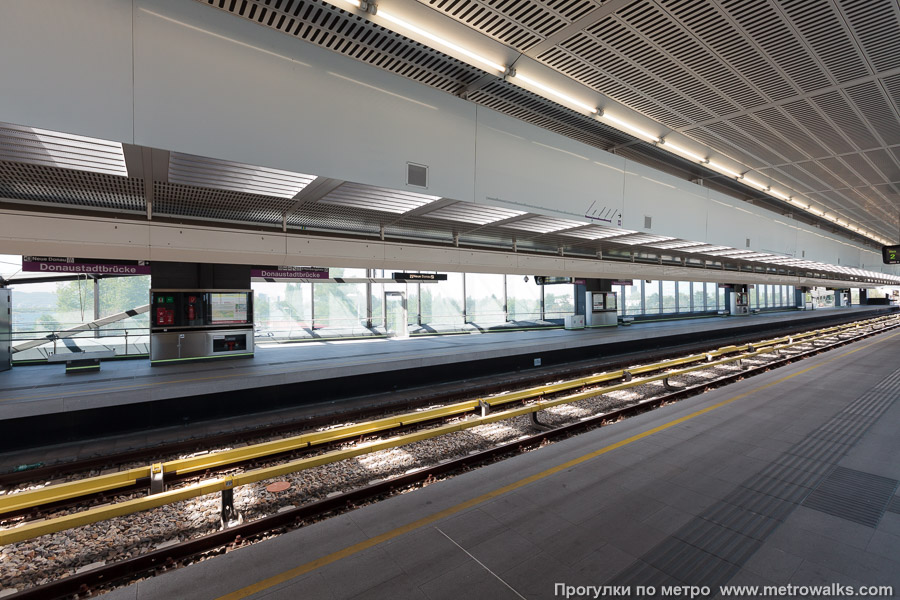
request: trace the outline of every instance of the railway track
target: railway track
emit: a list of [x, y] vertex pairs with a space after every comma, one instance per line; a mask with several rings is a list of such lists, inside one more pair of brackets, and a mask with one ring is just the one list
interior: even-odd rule
[[[223, 498], [233, 499], [234, 487], [298, 473], [360, 457], [496, 423], [551, 413], [555, 407], [571, 407], [597, 397], [653, 385], [663, 391], [599, 414], [576, 418], [555, 428], [544, 424], [539, 431], [456, 457], [348, 491], [333, 491], [331, 496], [194, 539], [132, 557], [17, 594], [14, 598], [59, 597], [86, 592], [115, 579], [134, 578], [136, 573], [167, 568], [242, 543], [315, 518], [349, 504], [368, 501], [491, 460], [635, 414], [709, 389], [900, 325], [898, 317], [889, 317], [739, 346], [721, 348], [711, 352], [500, 394], [448, 406], [391, 416], [371, 422], [315, 432], [220, 453], [170, 461], [166, 482], [170, 489], [146, 496], [146, 485], [152, 485], [154, 477], [138, 477], [118, 490], [132, 498], [100, 508], [99, 517], [129, 515], [118, 507], [132, 503], [149, 508], [153, 499], [203, 488], [200, 496], [221, 491]], [[85, 510], [65, 515], [72, 506], [109, 501], [110, 480], [123, 474], [117, 473], [106, 479], [94, 477], [74, 482], [68, 490], [80, 492], [60, 501], [60, 485], [0, 496], [0, 519], [15, 527], [0, 530], [0, 544], [15, 543], [64, 529], [58, 520], [83, 525]], [[677, 380], [712, 370], [720, 369], [716, 375], [691, 386]], [[277, 462], [261, 467], [251, 461], [275, 458]], [[192, 480], [216, 476], [213, 485]], [[106, 489], [83, 493], [92, 486]], [[34, 522], [36, 514], [46, 519]], [[731, 373], [720, 372], [727, 366]], [[232, 484], [221, 488], [222, 481]]]

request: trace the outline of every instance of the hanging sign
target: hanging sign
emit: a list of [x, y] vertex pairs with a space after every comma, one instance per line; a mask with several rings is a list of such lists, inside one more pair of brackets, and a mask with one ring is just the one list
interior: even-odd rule
[[60, 257], [22, 256], [22, 270], [28, 272], [77, 274], [130, 275], [150, 275], [150, 262], [146, 261]]

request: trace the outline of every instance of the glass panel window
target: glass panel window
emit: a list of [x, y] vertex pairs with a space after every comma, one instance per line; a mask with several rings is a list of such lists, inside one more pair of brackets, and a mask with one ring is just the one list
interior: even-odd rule
[[536, 321], [541, 319], [540, 309], [541, 289], [534, 281], [534, 276], [527, 277], [516, 275], [506, 275], [507, 285], [509, 319], [516, 321]]
[[468, 321], [476, 323], [501, 323], [506, 321], [506, 314], [504, 308], [504, 288], [505, 280], [503, 274], [490, 274], [466, 273], [466, 311]]
[[645, 311], [646, 314], [659, 314], [661, 305], [660, 298], [660, 282], [657, 280], [648, 281], [644, 281]]
[[613, 290], [616, 294], [616, 298], [618, 302], [617, 311], [620, 316], [622, 316], [626, 313], [624, 311], [625, 289], [628, 286], [621, 285], [613, 286]]
[[855, 305], [860, 304], [860, 288], [851, 288], [850, 292], [851, 294], [851, 303]]
[[285, 339], [299, 336], [312, 328], [312, 283], [276, 282], [253, 282], [251, 287], [254, 291], [254, 315], [258, 336]]
[[676, 285], [674, 281], [662, 281], [662, 313], [673, 313], [676, 309]]
[[420, 289], [421, 299], [422, 323], [438, 325], [463, 325], [463, 273], [447, 273], [448, 277], [446, 281], [442, 281], [432, 284], [422, 284]]
[[728, 310], [728, 308], [725, 304], [725, 289], [717, 285], [719, 284], [715, 284], [717, 289], [717, 301], [718, 299], [717, 305], [720, 310]]
[[704, 289], [704, 282], [692, 282], [692, 288], [693, 310], [695, 312], [702, 312], [706, 310], [706, 295]]
[[718, 284], [711, 282], [705, 282], [704, 286], [706, 294], [706, 310], [710, 311], [720, 309], [724, 307], [717, 306], [717, 290]]
[[561, 284], [544, 286], [545, 310], [545, 319], [561, 319], [566, 316], [574, 314], [574, 296], [575, 286], [571, 284]]
[[[365, 325], [367, 317], [366, 284], [360, 283], [313, 283], [314, 309], [314, 324], [316, 328], [356, 328]], [[332, 274], [333, 277], [364, 277], [365, 274], [344, 274]]]
[[677, 309], [678, 312], [689, 312], [692, 310], [691, 305], [691, 283], [682, 281], [677, 283], [677, 296], [678, 300]]
[[755, 285], [749, 288], [750, 304], [751, 309], [759, 308], [759, 291], [760, 285]]
[[634, 280], [632, 286], [623, 286], [625, 289], [625, 294], [619, 303], [624, 306], [626, 315], [639, 315], [643, 314], [642, 300], [643, 280]]

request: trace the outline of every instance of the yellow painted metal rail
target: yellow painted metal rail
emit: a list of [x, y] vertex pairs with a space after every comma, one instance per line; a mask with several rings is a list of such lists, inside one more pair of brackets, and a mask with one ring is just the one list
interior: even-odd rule
[[[288, 462], [280, 465], [251, 470], [237, 475], [219, 478], [144, 497], [89, 509], [57, 518], [26, 523], [16, 527], [0, 530], [0, 545], [11, 544], [43, 535], [143, 511], [180, 501], [352, 458], [385, 449], [392, 448], [577, 401], [741, 360], [807, 343], [816, 337], [825, 337], [881, 323], [897, 325], [900, 317], [890, 316], [739, 346], [728, 346], [709, 352], [661, 362], [497, 395], [482, 400], [492, 408], [533, 399], [531, 404], [482, 416], [469, 415], [466, 419], [413, 433], [375, 441]], [[162, 464], [164, 474], [194, 473], [303, 448], [359, 437], [422, 422], [467, 414], [479, 408], [479, 399], [450, 405], [302, 435], [206, 455], [170, 461]], [[0, 515], [23, 509], [134, 485], [139, 479], [149, 478], [152, 465], [24, 492], [0, 496]], [[611, 382], [620, 381], [613, 385], [574, 393], [550, 400], [541, 400], [543, 396]], [[662, 371], [656, 375], [620, 382], [627, 374], [637, 375]]]

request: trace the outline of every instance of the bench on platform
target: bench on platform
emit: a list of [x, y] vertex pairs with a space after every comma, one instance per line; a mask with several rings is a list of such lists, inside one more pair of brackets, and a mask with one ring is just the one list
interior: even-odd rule
[[100, 360], [106, 358], [111, 358], [116, 356], [115, 350], [105, 350], [96, 350], [56, 353], [52, 353], [48, 355], [47, 362], [50, 363], [66, 362], [66, 374], [75, 373], [100, 371]]

